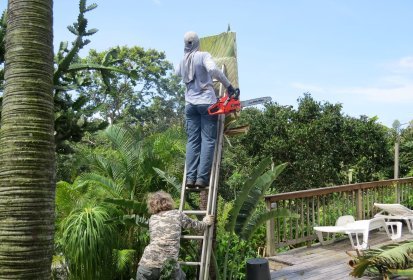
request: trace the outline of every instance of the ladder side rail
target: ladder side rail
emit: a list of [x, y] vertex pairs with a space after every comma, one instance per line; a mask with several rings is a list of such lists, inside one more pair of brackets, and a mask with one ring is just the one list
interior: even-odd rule
[[[225, 120], [225, 115], [219, 115], [217, 120], [218, 124], [217, 129], [217, 139], [215, 147], [213, 160], [213, 164], [211, 168], [210, 185], [210, 189], [208, 195], [207, 210], [207, 214], [210, 215], [216, 216], [215, 210], [217, 195], [219, 176], [219, 169], [220, 165], [222, 148], [223, 144], [223, 135]], [[208, 280], [209, 274], [210, 259], [212, 247], [212, 240], [214, 229], [214, 224], [205, 230], [204, 235], [205, 238], [203, 244], [202, 248], [201, 261], [201, 267], [199, 276], [199, 280]], [[219, 90], [219, 97], [221, 97], [225, 94], [223, 85], [220, 83]], [[225, 74], [225, 64], [223, 64], [221, 69]]]
[[[224, 134], [223, 136], [224, 127], [225, 115], [221, 115], [220, 128], [220, 136], [218, 140], [218, 149], [216, 157], [215, 173], [214, 184], [214, 188], [211, 192], [212, 198], [209, 202], [209, 209], [207, 210], [210, 215], [216, 216], [216, 212], [218, 189], [219, 175], [219, 171], [221, 163], [222, 150], [223, 144]], [[211, 259], [214, 228], [213, 225], [206, 230], [208, 231], [207, 236], [207, 242], [206, 258], [205, 256], [206, 261], [204, 267], [204, 280], [207, 280], [209, 276], [210, 259]]]
[[[216, 175], [215, 177], [216, 170], [215, 166], [217, 165], [217, 156], [219, 148], [219, 142], [217, 138], [217, 140], [214, 152], [213, 162], [211, 170], [210, 182], [210, 186], [208, 195], [207, 208], [206, 213], [207, 211], [207, 215], [213, 215], [215, 214], [211, 212], [211, 201], [213, 198], [213, 193], [217, 190], [216, 179], [215, 181]], [[204, 237], [204, 241], [202, 245], [201, 258], [201, 264], [199, 276], [199, 280], [206, 280], [205, 275], [205, 268], [207, 263], [209, 262], [206, 257], [208, 256], [207, 251], [210, 246], [208, 246], [209, 238], [209, 232], [212, 227], [213, 229], [213, 226], [211, 226], [205, 230], [203, 235]], [[220, 123], [218, 122], [217, 132], [218, 134], [220, 130], [221, 131], [220, 127], [221, 127]], [[219, 138], [221, 137], [216, 137]]]
[[181, 191], [180, 198], [180, 202], [179, 211], [183, 212], [182, 211], [184, 210], [185, 202], [186, 183], [186, 157], [185, 160], [184, 169], [183, 178]]

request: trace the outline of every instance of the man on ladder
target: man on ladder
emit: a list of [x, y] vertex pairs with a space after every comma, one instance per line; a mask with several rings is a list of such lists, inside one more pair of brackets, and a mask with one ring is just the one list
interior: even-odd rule
[[[187, 32], [184, 36], [185, 47], [184, 56], [175, 73], [181, 77], [186, 86], [185, 100], [186, 104], [185, 108], [186, 128], [188, 139], [186, 150], [186, 162], [179, 210], [186, 214], [199, 215], [203, 216], [216, 215], [216, 206], [219, 168], [221, 159], [224, 117], [223, 115], [209, 114], [208, 109], [216, 103], [217, 99], [213, 84], [213, 79], [218, 80], [226, 89], [228, 96], [234, 96], [239, 94], [239, 89], [235, 90], [225, 75], [223, 70], [218, 69], [210, 53], [199, 51], [200, 41], [195, 32]], [[204, 230], [203, 236], [182, 236], [183, 239], [198, 240], [202, 241], [202, 248], [199, 261], [189, 262], [180, 262], [184, 265], [199, 265], [198, 280], [206, 280], [210, 278], [209, 267], [212, 249], [214, 230], [213, 226]], [[185, 210], [186, 191], [200, 191], [200, 210]], [[219, 96], [223, 95], [221, 86]]]
[[235, 90], [222, 71], [217, 68], [215, 63], [209, 53], [199, 51], [200, 40], [195, 32], [187, 32], [184, 36], [184, 57], [176, 70], [176, 74], [181, 77], [186, 86], [185, 100], [186, 104], [185, 109], [186, 130], [187, 134], [186, 157], [186, 186], [204, 188], [208, 186], [209, 182], [211, 169], [217, 134], [217, 116], [208, 114], [208, 108], [217, 101], [213, 85], [213, 77], [224, 85], [229, 95], [235, 95]]

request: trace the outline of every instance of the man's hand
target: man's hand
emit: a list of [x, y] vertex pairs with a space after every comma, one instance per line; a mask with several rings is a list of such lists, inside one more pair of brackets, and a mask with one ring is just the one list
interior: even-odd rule
[[236, 92], [235, 91], [234, 87], [231, 85], [229, 85], [227, 89], [228, 95], [228, 96], [232, 97], [231, 96], [235, 95]]
[[208, 215], [203, 218], [203, 222], [209, 226], [211, 226], [214, 222], [214, 216], [212, 215]]
[[233, 98], [238, 99], [240, 94], [240, 92], [239, 88], [235, 89], [234, 88], [232, 85], [229, 85], [227, 89], [228, 95], [230, 97], [235, 97]]

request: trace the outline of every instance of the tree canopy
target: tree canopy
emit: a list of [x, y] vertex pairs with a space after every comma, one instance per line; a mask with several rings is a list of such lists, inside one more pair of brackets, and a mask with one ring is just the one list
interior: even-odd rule
[[258, 159], [271, 156], [276, 163], [289, 162], [290, 164], [280, 178], [276, 190], [280, 192], [307, 189], [347, 183], [349, 179], [349, 172], [352, 172], [352, 180], [357, 182], [381, 179], [389, 175], [392, 160], [388, 129], [377, 122], [375, 118], [362, 117], [356, 118], [344, 115], [341, 104], [322, 103], [313, 99], [310, 94], [305, 94], [298, 101], [297, 110], [290, 106], [281, 106], [276, 103], [267, 104], [263, 110], [255, 109], [249, 109], [242, 112], [240, 122], [246, 123], [250, 125], [249, 133], [232, 141], [234, 153], [229, 155], [232, 162], [226, 162], [232, 166], [231, 170], [242, 170], [244, 165], [249, 167], [256, 163]]

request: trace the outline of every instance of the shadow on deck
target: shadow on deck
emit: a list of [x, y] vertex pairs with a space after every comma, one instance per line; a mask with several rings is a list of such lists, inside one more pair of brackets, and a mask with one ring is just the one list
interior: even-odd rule
[[[372, 279], [368, 277], [358, 278], [350, 277], [351, 268], [348, 264], [351, 257], [347, 254], [356, 255], [356, 253], [352, 248], [349, 239], [346, 238], [329, 245], [322, 246], [318, 243], [308, 247], [297, 248], [268, 258], [270, 266], [272, 280], [289, 280], [308, 279], [317, 280], [326, 279], [330, 280], [341, 279]], [[384, 231], [372, 231], [369, 236], [369, 242], [371, 247], [379, 247], [383, 245], [404, 240], [413, 240], [413, 234], [407, 232], [407, 226], [403, 226], [403, 231], [402, 238], [396, 241], [391, 241]]]

